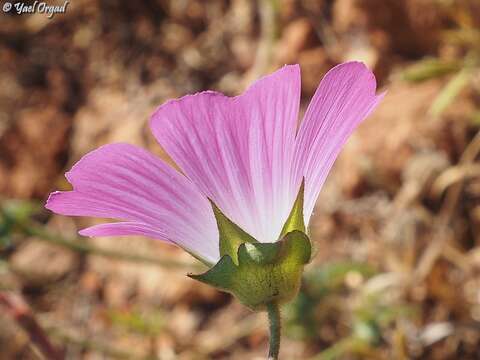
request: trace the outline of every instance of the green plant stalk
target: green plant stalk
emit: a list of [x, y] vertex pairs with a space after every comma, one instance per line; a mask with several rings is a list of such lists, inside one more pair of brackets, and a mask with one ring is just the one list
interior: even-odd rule
[[114, 250], [104, 249], [92, 246], [84, 242], [64, 239], [64, 238], [46, 231], [37, 226], [30, 224], [18, 224], [19, 230], [28, 236], [34, 236], [39, 239], [55, 245], [67, 248], [73, 251], [85, 254], [101, 256], [124, 261], [140, 263], [154, 265], [169, 268], [186, 268], [188, 269], [199, 268], [203, 269], [205, 267], [194, 264], [191, 264], [169, 259], [161, 259], [120, 252]]
[[462, 67], [462, 62], [458, 60], [450, 61], [444, 61], [440, 59], [436, 58], [426, 58], [428, 59], [421, 60], [409, 66], [401, 72], [401, 76], [405, 81], [414, 82], [420, 82], [434, 78], [436, 78], [459, 71]]
[[82, 241], [75, 239], [68, 239], [43, 229], [42, 226], [35, 221], [30, 219], [32, 214], [29, 212], [34, 206], [24, 207], [22, 211], [15, 210], [15, 206], [7, 206], [10, 205], [15, 205], [15, 201], [6, 202], [6, 206], [0, 202], [0, 226], [6, 227], [8, 233], [15, 232], [28, 236], [33, 236], [40, 240], [47, 242], [51, 244], [66, 248], [72, 251], [87, 255], [96, 255], [124, 261], [140, 263], [171, 268], [182, 268], [192, 270], [204, 270], [205, 266], [198, 264], [192, 264], [180, 261], [162, 258], [157, 258], [121, 252], [114, 250], [99, 248]]
[[278, 304], [274, 303], [267, 304], [267, 310], [269, 322], [270, 335], [269, 346], [268, 360], [278, 360], [279, 356], [280, 343], [281, 337], [281, 319], [280, 310]]
[[433, 102], [429, 110], [429, 114], [437, 117], [441, 115], [444, 111], [455, 99], [464, 88], [468, 85], [471, 80], [472, 76], [472, 69], [469, 67], [465, 67], [456, 74], [447, 84], [437, 96]]

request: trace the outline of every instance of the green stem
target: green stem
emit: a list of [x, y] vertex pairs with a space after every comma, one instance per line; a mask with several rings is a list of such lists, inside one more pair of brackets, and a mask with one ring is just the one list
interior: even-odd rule
[[203, 266], [197, 266], [197, 265], [170, 259], [162, 259], [128, 253], [119, 252], [114, 250], [104, 249], [93, 246], [86, 243], [74, 240], [67, 240], [62, 237], [44, 230], [37, 226], [31, 224], [27, 225], [21, 224], [17, 224], [19, 229], [24, 234], [28, 236], [33, 236], [40, 240], [81, 253], [88, 255], [96, 255], [124, 261], [155, 265], [168, 268], [198, 268], [203, 269]]
[[269, 321], [270, 336], [268, 360], [278, 360], [279, 356], [280, 343], [281, 333], [281, 318], [279, 306], [275, 303], [267, 304], [267, 310]]
[[0, 202], [0, 225], [2, 225], [11, 231], [16, 231], [26, 236], [31, 236], [54, 245], [66, 248], [73, 251], [87, 255], [96, 255], [114, 259], [173, 268], [182, 268], [204, 270], [205, 266], [164, 258], [155, 258], [147, 256], [121, 252], [114, 250], [100, 248], [90, 245], [84, 241], [78, 241], [75, 239], [66, 239], [59, 235], [47, 231], [41, 226], [34, 221], [29, 219], [29, 216], [24, 218], [26, 215], [19, 211], [8, 209], [8, 201], [6, 206]]

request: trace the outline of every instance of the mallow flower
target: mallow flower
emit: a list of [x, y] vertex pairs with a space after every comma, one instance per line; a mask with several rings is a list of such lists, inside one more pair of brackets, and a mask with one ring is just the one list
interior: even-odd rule
[[179, 168], [174, 168], [144, 149], [125, 143], [106, 144], [84, 156], [65, 176], [73, 187], [72, 191], [52, 192], [45, 206], [55, 213], [72, 216], [86, 216], [116, 219], [120, 221], [97, 225], [81, 230], [80, 234], [86, 236], [140, 235], [177, 245], [210, 267], [205, 273], [190, 277], [234, 294], [243, 304], [254, 310], [267, 310], [271, 321], [270, 358], [277, 359], [279, 349], [279, 305], [291, 299], [297, 294], [304, 265], [310, 261], [311, 246], [308, 234], [308, 225], [320, 190], [339, 152], [352, 131], [372, 112], [384, 95], [376, 95], [376, 78], [361, 62], [348, 62], [336, 66], [325, 75], [308, 106], [302, 122], [298, 124], [300, 97], [300, 69], [298, 65], [289, 65], [257, 81], [240, 96], [229, 97], [211, 90], [168, 101], [151, 115], [150, 127], [155, 137]]

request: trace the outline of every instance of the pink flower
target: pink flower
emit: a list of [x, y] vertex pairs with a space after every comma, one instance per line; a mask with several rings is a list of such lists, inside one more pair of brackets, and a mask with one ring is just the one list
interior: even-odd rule
[[118, 219], [122, 221], [94, 226], [80, 231], [83, 236], [142, 235], [176, 244], [212, 265], [219, 260], [219, 237], [215, 218], [208, 199], [212, 200], [227, 217], [260, 242], [276, 242], [293, 205], [301, 183], [305, 179], [304, 221], [308, 224], [319, 192], [341, 148], [356, 126], [371, 113], [384, 95], [375, 95], [376, 83], [374, 75], [360, 62], [350, 62], [336, 66], [328, 72], [320, 84], [308, 107], [302, 123], [297, 130], [300, 95], [300, 70], [298, 65], [287, 66], [257, 81], [242, 95], [231, 98], [216, 92], [207, 91], [169, 101], [159, 107], [151, 117], [150, 126], [155, 137], [181, 169], [182, 174], [144, 149], [124, 143], [105, 145], [84, 156], [65, 176], [73, 187], [72, 191], [51, 193], [45, 207], [56, 213], [73, 216], [88, 216]]

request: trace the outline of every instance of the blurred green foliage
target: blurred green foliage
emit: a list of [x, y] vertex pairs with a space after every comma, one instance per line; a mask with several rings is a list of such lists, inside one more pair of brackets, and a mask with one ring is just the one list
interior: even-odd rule
[[445, 75], [450, 74], [457, 71], [462, 68], [462, 63], [457, 60], [451, 61], [447, 61], [436, 58], [425, 58], [411, 65], [404, 70], [401, 75], [404, 80], [412, 82], [420, 82]]
[[13, 243], [13, 238], [19, 224], [23, 224], [30, 221], [31, 217], [40, 210], [40, 205], [37, 203], [29, 201], [17, 200], [2, 200], [0, 203], [0, 252], [9, 248]]
[[[410, 316], [414, 313], [412, 307], [392, 301], [386, 301], [383, 289], [375, 290], [367, 289], [368, 279], [373, 279], [377, 275], [382, 276], [370, 264], [345, 261], [325, 264], [307, 272], [304, 277], [304, 282], [298, 298], [284, 307], [284, 317], [286, 334], [293, 338], [314, 344], [322, 341], [321, 329], [333, 310], [335, 319], [347, 319], [346, 324], [348, 328], [345, 336], [311, 359], [335, 359], [347, 353], [362, 354], [368, 354], [381, 344], [383, 332], [399, 318]], [[347, 286], [348, 278], [355, 278], [360, 280], [361, 284], [353, 289]], [[338, 299], [351, 299], [355, 301], [344, 302]]]
[[[435, 78], [442, 77], [446, 75], [452, 75], [451, 79], [449, 79], [443, 89], [432, 103], [429, 110], [430, 115], [437, 117], [441, 115], [455, 100], [463, 90], [469, 88], [474, 89], [475, 73], [480, 72], [480, 30], [475, 28], [473, 18], [476, 15], [470, 13], [464, 8], [455, 2], [450, 2], [443, 4], [446, 8], [451, 17], [451, 20], [457, 27], [443, 32], [441, 38], [443, 44], [449, 48], [450, 55], [446, 56], [430, 57], [420, 60], [412, 64], [402, 71], [401, 76], [403, 80], [411, 82], [420, 82]], [[478, 123], [476, 112], [472, 117], [474, 126]]]
[[107, 316], [113, 325], [123, 329], [129, 332], [134, 332], [146, 336], [157, 336], [164, 330], [166, 322], [166, 317], [164, 312], [160, 310], [151, 310], [147, 313], [133, 309], [129, 311], [113, 309], [108, 311]]
[[308, 339], [313, 340], [319, 336], [318, 329], [319, 319], [315, 316], [317, 307], [331, 295], [341, 292], [344, 287], [346, 276], [351, 273], [356, 273], [367, 278], [375, 274], [375, 270], [367, 264], [350, 262], [347, 261], [327, 264], [311, 269], [304, 274], [304, 281], [298, 297], [291, 303], [284, 307], [284, 317], [286, 331], [288, 335], [294, 338], [304, 340]]

